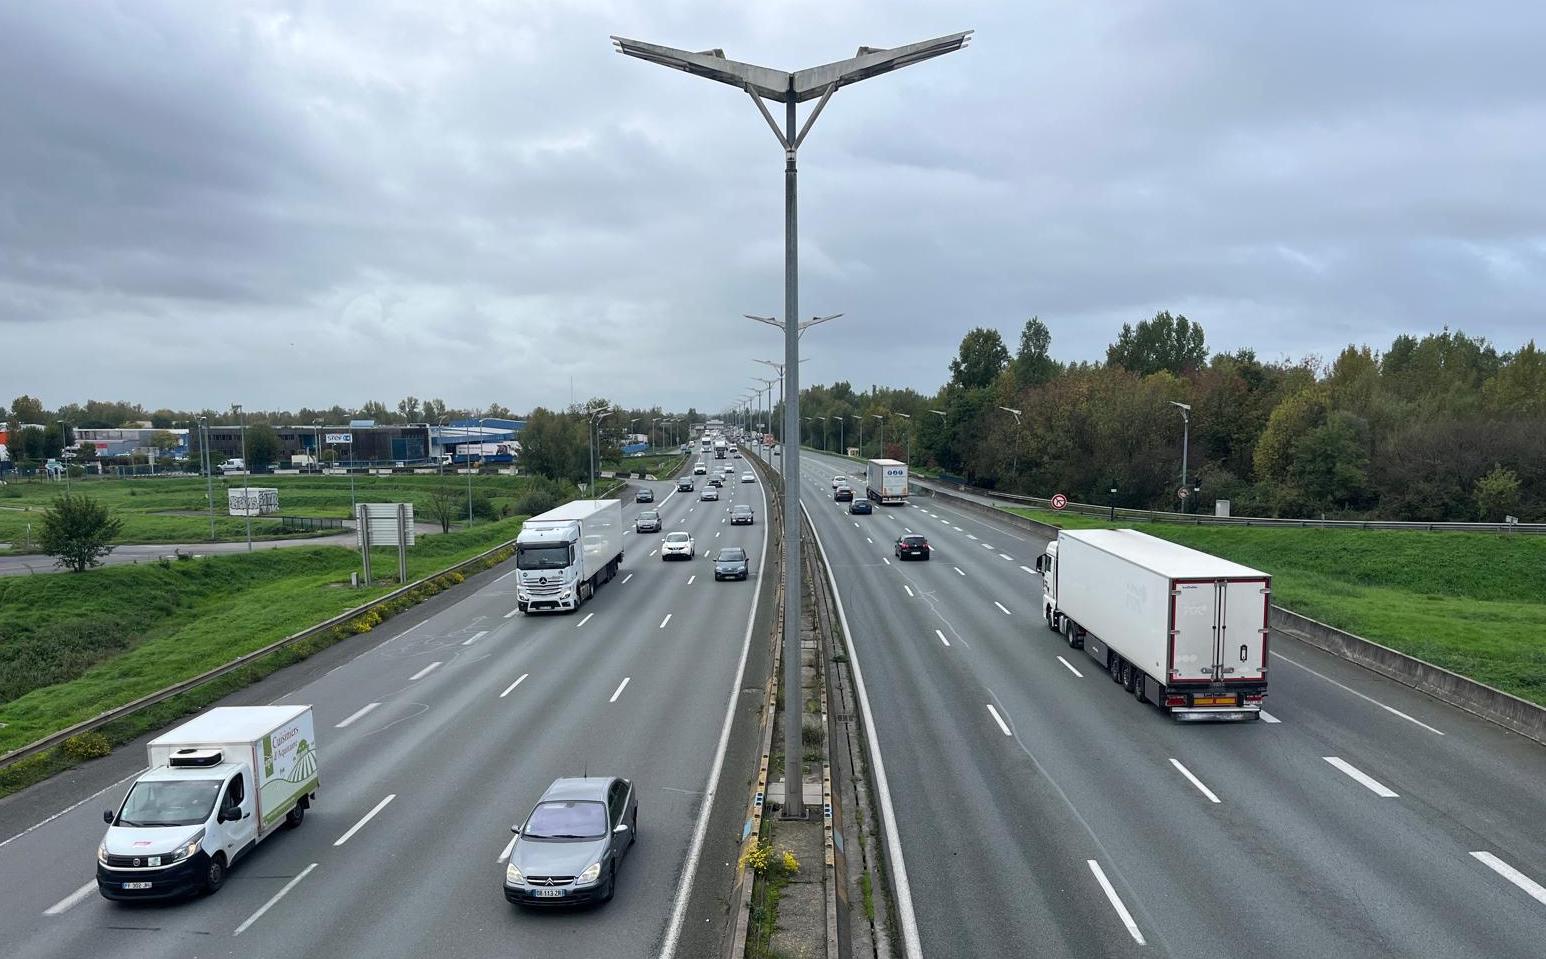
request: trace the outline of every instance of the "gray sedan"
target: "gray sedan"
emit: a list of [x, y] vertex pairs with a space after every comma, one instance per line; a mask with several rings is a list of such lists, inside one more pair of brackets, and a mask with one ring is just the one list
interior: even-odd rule
[[746, 580], [749, 575], [749, 560], [745, 549], [738, 547], [728, 547], [720, 550], [714, 561], [714, 572], [715, 580], [730, 579]]
[[523, 905], [565, 905], [609, 901], [614, 894], [617, 869], [636, 839], [638, 810], [635, 792], [629, 780], [608, 777], [560, 778], [549, 786], [523, 825], [511, 826], [516, 835], [502, 885], [507, 901]]

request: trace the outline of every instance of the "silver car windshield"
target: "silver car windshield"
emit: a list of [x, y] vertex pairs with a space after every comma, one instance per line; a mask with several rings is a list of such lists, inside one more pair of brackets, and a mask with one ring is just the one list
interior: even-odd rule
[[607, 830], [606, 808], [603, 803], [592, 801], [552, 801], [541, 803], [535, 808], [522, 833], [522, 838], [535, 840], [548, 839], [564, 840], [571, 839], [595, 839], [605, 837]]
[[687, 542], [690, 538], [689, 534], [682, 532], [672, 532], [666, 536], [666, 541], [672, 543], [678, 543]]
[[135, 827], [162, 827], [196, 825], [207, 821], [223, 784], [217, 780], [160, 781], [137, 782], [128, 795], [115, 825]]

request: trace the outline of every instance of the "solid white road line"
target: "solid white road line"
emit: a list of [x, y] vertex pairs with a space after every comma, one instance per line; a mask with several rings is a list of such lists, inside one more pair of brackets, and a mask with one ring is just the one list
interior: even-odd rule
[[608, 703], [615, 703], [631, 680], [631, 677], [626, 677], [619, 685], [610, 698]]
[[442, 661], [436, 661], [425, 667], [410, 677], [410, 681], [414, 681], [419, 679], [431, 672], [435, 669], [442, 665]]
[[1140, 945], [1145, 945], [1146, 941], [1137, 926], [1132, 916], [1118, 895], [1103, 871], [1097, 860], [1092, 859], [1087, 861], [1092, 872], [1132, 937]]
[[987, 704], [987, 709], [990, 713], [993, 719], [1000, 728], [1005, 736], [1012, 736], [1012, 732], [1000, 715], [993, 704]]
[[625, 578], [620, 585], [625, 584], [633, 577], [634, 573], [629, 573]]
[[1339, 682], [1274, 650], [1272, 655], [1328, 682], [1395, 715], [1431, 732], [1440, 735], [1446, 735], [1442, 731], [1426, 724], [1403, 712], [1385, 704], [1369, 696]]
[[261, 907], [235, 929], [233, 936], [238, 936], [251, 926], [292, 889], [318, 866], [314, 861], [293, 878]]
[[964, 577], [966, 575], [963, 570], [958, 567], [952, 567], [958, 574]]
[[501, 693], [499, 698], [504, 698], [515, 689], [527, 678], [529, 674], [522, 674]]
[[657, 628], [663, 629], [668, 624], [671, 619], [673, 614], [668, 613], [661, 622]]
[[148, 768], [138, 770], [84, 798], [7, 838], [0, 842], [0, 848], [24, 836], [57, 820], [77, 808], [122, 784], [138, 777], [149, 770]]
[[391, 802], [395, 799], [395, 794], [389, 794], [338, 839], [333, 843], [334, 847], [342, 846]]
[[951, 645], [946, 637], [941, 630], [937, 629], [935, 631], [937, 636], [943, 644], [947, 647]]
[[409, 627], [393, 637], [391, 641], [394, 641], [426, 624], [428, 621], [427, 619], [418, 623], [413, 626]]
[[1011, 612], [1007, 608], [997, 601], [994, 601], [994, 605], [998, 607], [1005, 615], [1011, 615]]
[[349, 726], [375, 709], [380, 706], [380, 702], [371, 702], [335, 725], [335, 728], [344, 728]]
[[1057, 659], [1075, 675], [1076, 677], [1083, 678], [1083, 674], [1067, 660], [1062, 656], [1058, 654]]
[[1337, 756], [1325, 756], [1324, 760], [1357, 782], [1383, 798], [1398, 798], [1398, 794]]
[[1265, 710], [1259, 710], [1259, 717], [1261, 721], [1270, 724], [1278, 724], [1282, 721]]
[[594, 611], [586, 615], [579, 623], [577, 623], [575, 628], [583, 627], [595, 615]]
[[1180, 762], [1173, 757], [1168, 760], [1184, 776], [1211, 802], [1217, 804], [1221, 802], [1219, 798], [1188, 769]]
[[469, 646], [477, 642], [478, 640], [487, 635], [488, 631], [484, 630], [477, 633], [462, 643], [463, 646]]
[[1009, 555], [1002, 553], [997, 554], [1003, 559], [1007, 561], [1013, 561]]
[[1546, 905], [1546, 889], [1528, 877], [1489, 852], [1483, 851], [1473, 851], [1471, 855], [1525, 892], [1542, 905]]
[[495, 863], [502, 863], [506, 861], [513, 850], [513, 847], [518, 837], [512, 836], [497, 858]]
[[92, 880], [79, 888], [66, 897], [44, 911], [44, 916], [55, 916], [61, 914], [81, 902], [97, 889], [97, 880]]
[[909, 597], [915, 596], [914, 592], [909, 585], [903, 584], [903, 588], [907, 593]]
[[1035, 570], [1022, 564], [1019, 568], [1023, 571], [1033, 574], [1035, 573]]
[[502, 617], [507, 619], [516, 616], [519, 612], [519, 608], [515, 608], [517, 609], [513, 609], [506, 614]]
[[687, 580], [687, 585], [692, 585], [696, 578], [695, 574], [690, 576], [688, 582]]

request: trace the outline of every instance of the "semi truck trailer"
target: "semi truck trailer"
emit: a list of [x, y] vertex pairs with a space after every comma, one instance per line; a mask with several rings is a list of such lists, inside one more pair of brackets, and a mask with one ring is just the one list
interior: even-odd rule
[[1267, 688], [1267, 651], [1272, 579], [1266, 573], [1133, 530], [1063, 530], [1035, 562], [1042, 579], [1045, 623], [1073, 648], [1081, 648], [1140, 701], [1150, 702], [1179, 719], [1257, 720]]
[[622, 503], [618, 500], [575, 500], [525, 521], [517, 538], [517, 608], [524, 613], [546, 610], [573, 611], [594, 594], [595, 589], [615, 576], [623, 559], [623, 532]]
[[867, 497], [883, 504], [904, 504], [908, 495], [908, 469], [906, 464], [890, 459], [872, 459], [867, 462]]

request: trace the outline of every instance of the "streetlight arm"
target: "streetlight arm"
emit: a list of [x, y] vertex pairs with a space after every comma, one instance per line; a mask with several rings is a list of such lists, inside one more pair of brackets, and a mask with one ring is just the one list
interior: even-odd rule
[[612, 38], [616, 52], [744, 89], [755, 96], [785, 103], [789, 96], [791, 75], [787, 72], [728, 59], [718, 49], [696, 53], [666, 46], [615, 36]]

